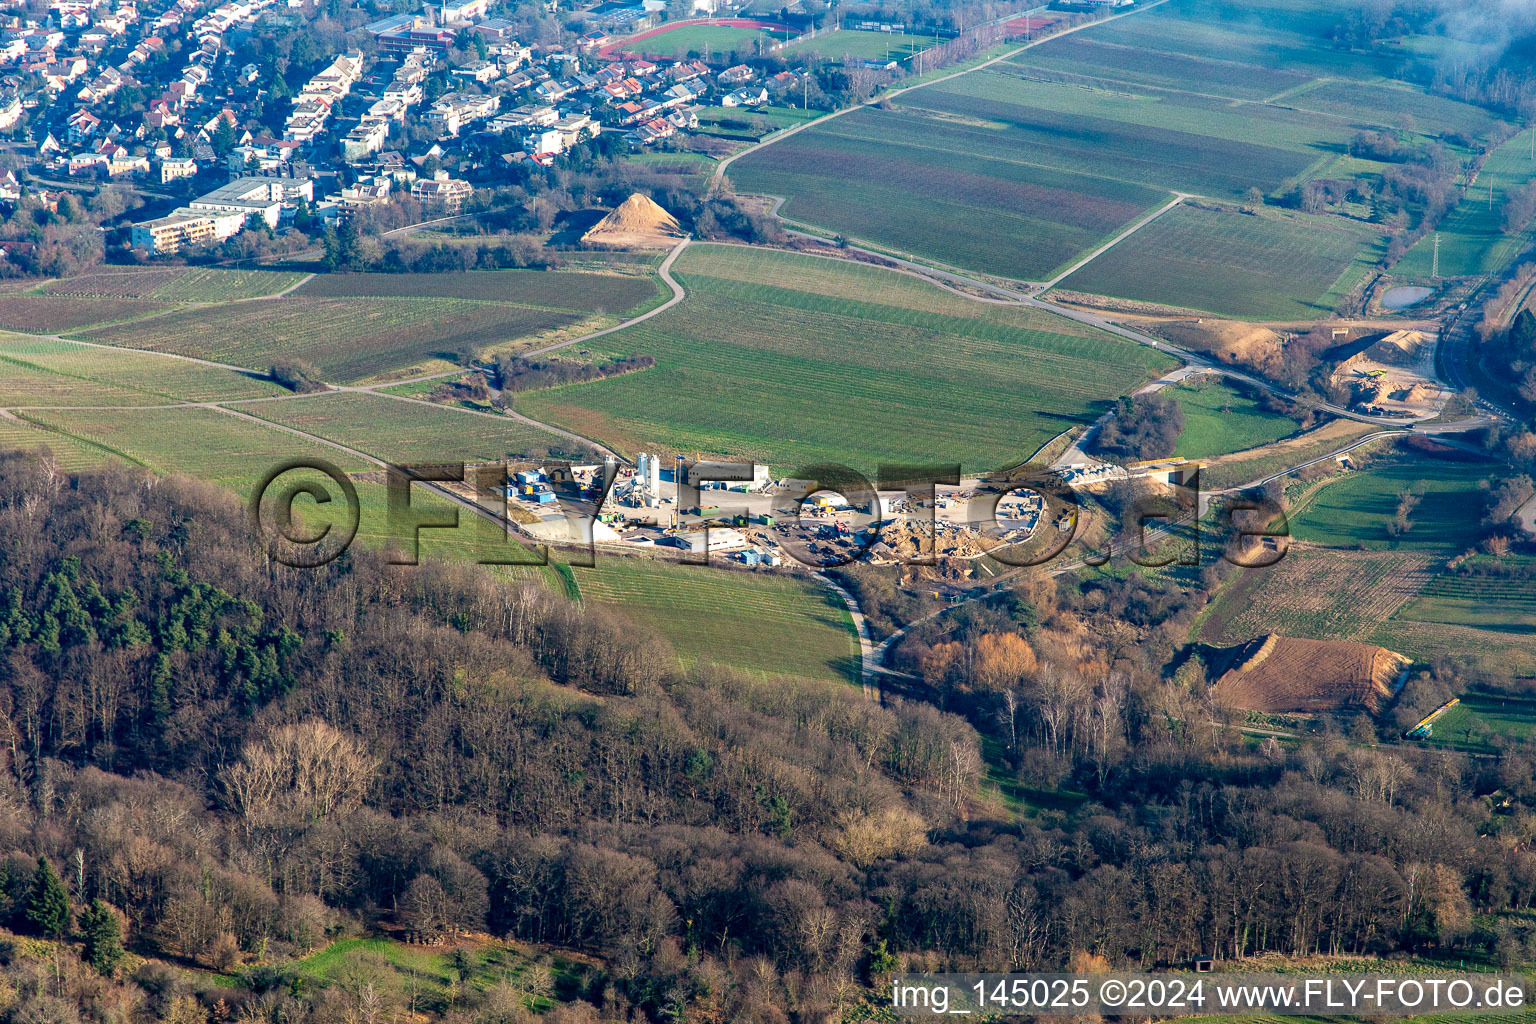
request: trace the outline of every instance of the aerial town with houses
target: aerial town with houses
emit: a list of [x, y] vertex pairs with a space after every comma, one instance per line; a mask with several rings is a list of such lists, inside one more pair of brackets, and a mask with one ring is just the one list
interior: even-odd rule
[[[650, 60], [618, 48], [624, 37], [656, 24], [660, 3], [604, 3], [576, 13], [545, 4], [545, 42], [520, 41], [514, 23], [494, 15], [491, 0], [451, 0], [390, 14], [377, 4], [321, 10], [313, 0], [232, 0], [218, 4], [186, 0], [55, 0], [49, 4], [9, 5], [0, 33], [0, 154], [0, 202], [14, 202], [26, 191], [52, 210], [65, 191], [112, 181], [140, 197], [146, 217], [119, 224], [121, 243], [151, 257], [219, 243], [260, 222], [277, 232], [301, 216], [306, 224], [333, 225], [405, 191], [429, 213], [456, 214], [475, 189], [504, 182], [519, 164], [550, 168], [563, 153], [607, 130], [635, 151], [698, 128], [697, 106], [753, 107], [770, 100], [762, 75], [748, 65], [684, 57]], [[332, 15], [346, 15], [333, 32], [295, 41], [291, 56], [267, 61], [239, 59], [260, 49], [252, 40], [293, 33]], [[686, 16], [714, 14], [713, 0], [691, 0]], [[299, 86], [291, 84], [301, 62], [319, 68]], [[780, 95], [798, 79], [783, 72], [772, 83]], [[340, 53], [320, 50], [317, 38], [343, 40]]]

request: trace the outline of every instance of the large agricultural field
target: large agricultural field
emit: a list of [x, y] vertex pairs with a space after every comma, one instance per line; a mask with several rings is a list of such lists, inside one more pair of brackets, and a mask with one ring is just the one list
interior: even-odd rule
[[69, 341], [18, 335], [0, 335], [0, 405], [8, 408], [55, 405], [159, 405], [177, 401], [204, 402], [268, 397], [288, 393], [275, 383], [241, 372], [151, 353], [108, 348]]
[[[1172, 0], [1153, 9], [1023, 49], [988, 67], [900, 93], [885, 110], [863, 109], [834, 118], [738, 159], [728, 171], [739, 189], [784, 197], [783, 215], [828, 233], [845, 234], [897, 253], [1021, 280], [1047, 280], [1174, 191], [1231, 202], [1254, 190], [1277, 198], [1336, 161], [1355, 131], [1389, 126], [1472, 139], [1488, 136], [1497, 120], [1483, 110], [1394, 81], [1404, 61], [1329, 47], [1316, 10], [1298, 1], [1240, 5], [1229, 0]], [[1232, 232], [1231, 248], [1239, 251], [1219, 286], [1202, 287], [1198, 264], [1162, 268], [1164, 302], [1245, 315], [1308, 315], [1337, 300], [1374, 256], [1380, 234], [1331, 216], [1285, 231]], [[1269, 300], [1273, 246], [1297, 248], [1280, 261], [1285, 271], [1300, 267], [1301, 281]], [[1153, 234], [1127, 262], [1151, 263], [1189, 250], [1152, 247]], [[995, 244], [1007, 235], [1030, 238], [1027, 248]], [[1117, 291], [1133, 290], [1123, 266]], [[1339, 113], [1357, 103], [1358, 117]]]
[[974, 303], [907, 275], [818, 258], [722, 246], [694, 246], [673, 267], [689, 294], [683, 303], [650, 321], [602, 340], [618, 352], [653, 355], [658, 366], [640, 373], [518, 395], [519, 410], [631, 452], [671, 450], [757, 458], [784, 469], [827, 460], [844, 462], [871, 473], [883, 461], [961, 463], [970, 471], [1016, 464], [1068, 425], [1094, 418], [1109, 399], [1172, 365], [1165, 356], [1039, 311]]
[[302, 359], [336, 382], [352, 382], [399, 371], [445, 369], [465, 345], [492, 347], [577, 323], [578, 314], [509, 303], [446, 298], [371, 298], [366, 300], [293, 296], [250, 310], [243, 304], [183, 310], [157, 318], [85, 332], [86, 339], [108, 344], [179, 354], [262, 370], [283, 358]]
[[422, 463], [494, 461], [514, 457], [544, 457], [553, 448], [568, 450], [579, 447], [550, 433], [500, 414], [470, 412], [457, 408], [363, 392], [339, 392], [275, 402], [249, 402], [237, 406], [241, 412], [343, 444], [397, 465]]
[[1296, 320], [1328, 316], [1344, 295], [1365, 278], [1380, 236], [1373, 231], [1336, 218], [1309, 217], [1299, 214], [1251, 214], [1180, 204], [1165, 213], [1063, 281], [1062, 288], [1254, 320]]
[[714, 662], [772, 676], [789, 675], [859, 681], [859, 649], [846, 608], [828, 585], [804, 576], [765, 575], [640, 559], [599, 556], [596, 567], [571, 569], [584, 601], [613, 607], [669, 640], [684, 666]]

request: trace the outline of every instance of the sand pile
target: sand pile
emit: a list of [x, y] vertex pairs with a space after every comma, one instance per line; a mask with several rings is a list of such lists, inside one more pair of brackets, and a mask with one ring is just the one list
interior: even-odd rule
[[684, 235], [682, 228], [674, 217], [647, 196], [637, 193], [632, 195], [583, 235], [583, 244], [615, 248], [667, 248]]
[[1224, 662], [1228, 667], [1213, 684], [1219, 702], [1229, 708], [1267, 712], [1310, 713], [1360, 708], [1375, 714], [1388, 704], [1396, 691], [1398, 681], [1410, 658], [1378, 646], [1353, 642], [1298, 639], [1271, 634], [1222, 652], [1213, 668]]
[[1270, 329], [1236, 321], [1202, 320], [1201, 323], [1170, 323], [1159, 325], [1159, 333], [1175, 344], [1196, 351], [1205, 352], [1230, 365], [1242, 365], [1261, 370], [1267, 369], [1277, 362], [1283, 348], [1280, 335]]
[[1396, 332], [1378, 341], [1365, 351], [1364, 355], [1378, 362], [1390, 365], [1406, 365], [1416, 362], [1427, 339], [1421, 331], [1405, 330]]

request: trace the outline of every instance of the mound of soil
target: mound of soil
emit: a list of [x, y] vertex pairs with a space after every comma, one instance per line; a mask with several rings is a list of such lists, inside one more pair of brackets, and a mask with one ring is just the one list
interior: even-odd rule
[[1265, 712], [1315, 713], [1359, 708], [1375, 715], [1390, 702], [1402, 672], [1411, 662], [1407, 657], [1378, 646], [1354, 642], [1299, 639], [1270, 634], [1219, 652], [1212, 662], [1213, 671], [1223, 670], [1212, 687], [1219, 702], [1227, 708]]
[[604, 217], [582, 236], [582, 242], [587, 245], [609, 248], [667, 248], [684, 235], [682, 228], [674, 217], [647, 196], [635, 193]]
[[1176, 322], [1158, 325], [1157, 332], [1175, 344], [1194, 351], [1207, 353], [1227, 364], [1246, 366], [1261, 371], [1278, 363], [1283, 346], [1281, 336], [1273, 330], [1242, 322], [1204, 319], [1200, 323]]
[[1364, 351], [1365, 356], [1380, 363], [1400, 366], [1412, 364], [1419, 359], [1428, 338], [1420, 331], [1406, 330], [1393, 333], [1377, 342]]

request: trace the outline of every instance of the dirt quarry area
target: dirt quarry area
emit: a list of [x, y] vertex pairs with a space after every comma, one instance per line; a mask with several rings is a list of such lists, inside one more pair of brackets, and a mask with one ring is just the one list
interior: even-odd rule
[[681, 227], [673, 216], [647, 196], [635, 193], [603, 218], [582, 236], [583, 244], [594, 247], [636, 249], [669, 248], [685, 235]]
[[1246, 365], [1258, 368], [1278, 360], [1283, 350], [1284, 340], [1281, 334], [1269, 328], [1238, 321], [1202, 319], [1195, 321], [1170, 321], [1154, 325], [1155, 332], [1183, 348], [1208, 354], [1225, 363]]
[[1350, 388], [1360, 411], [1419, 417], [1433, 415], [1444, 406], [1450, 395], [1434, 374], [1434, 358], [1437, 336], [1433, 331], [1403, 330], [1389, 335], [1339, 363], [1331, 377], [1334, 384]]
[[1235, 647], [1222, 649], [1210, 662], [1211, 674], [1217, 677], [1212, 689], [1219, 703], [1231, 709], [1273, 713], [1316, 713], [1357, 709], [1374, 714], [1386, 707], [1396, 692], [1411, 659], [1392, 651], [1366, 643], [1301, 639], [1269, 634]]

